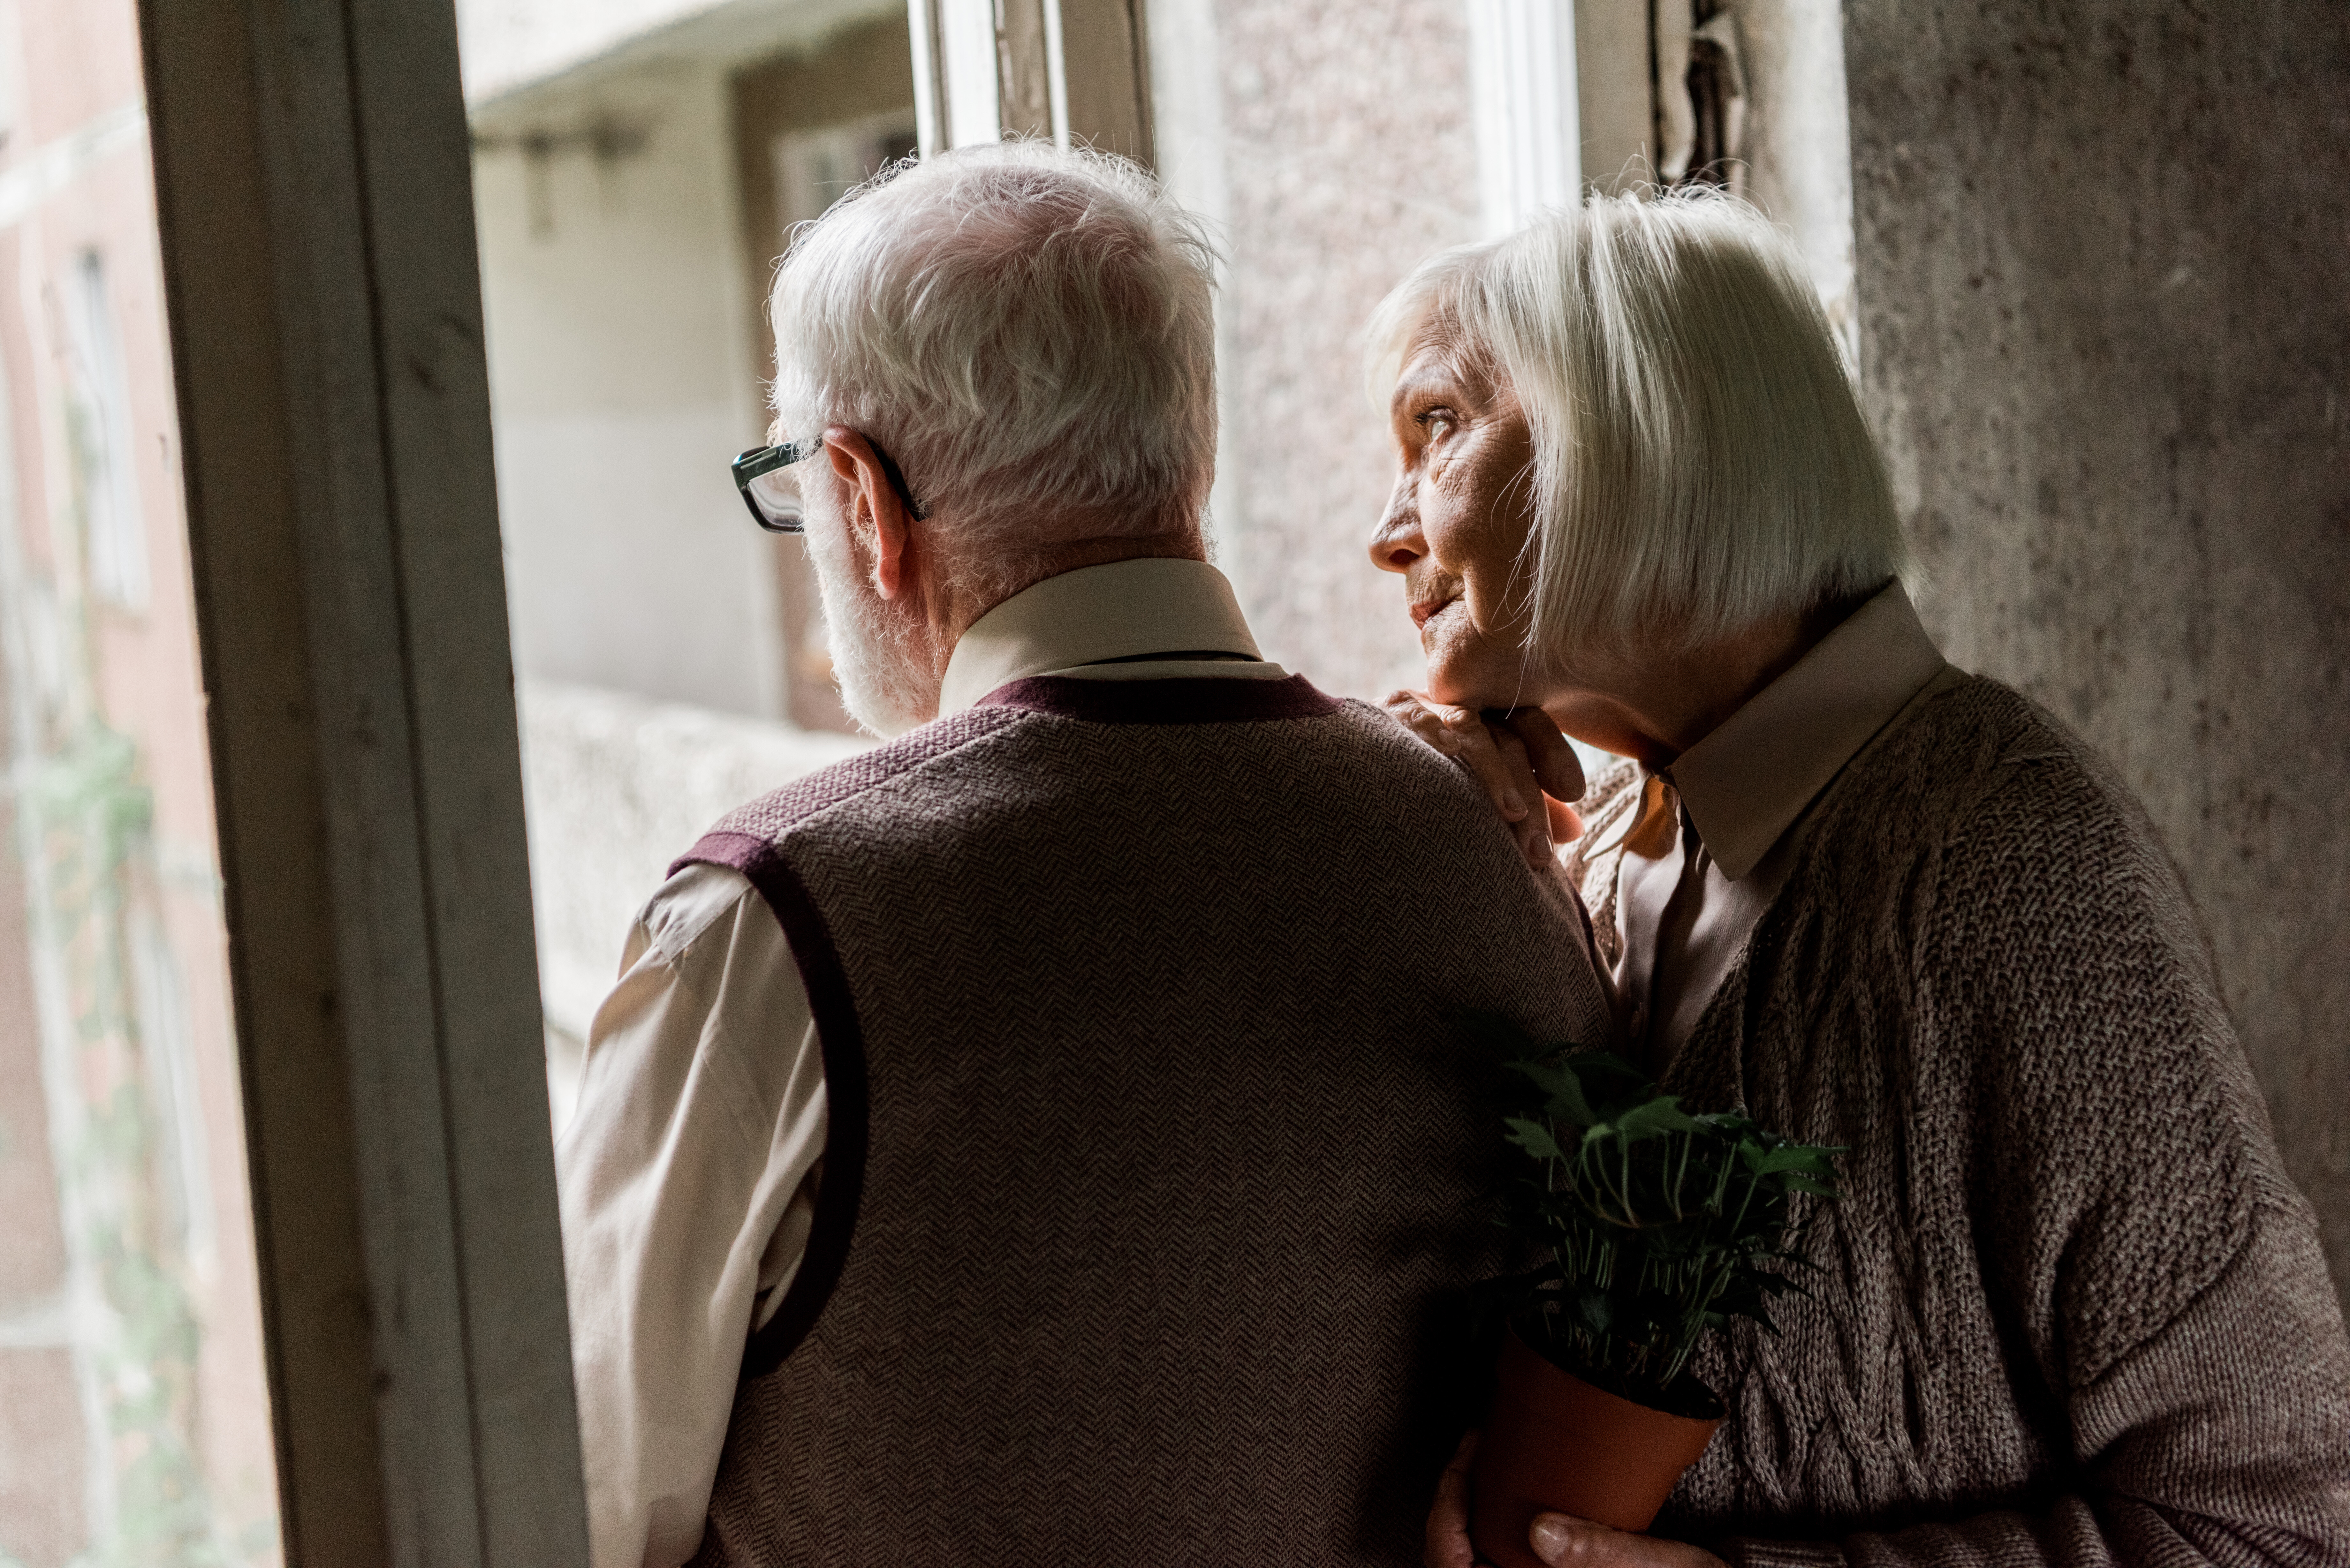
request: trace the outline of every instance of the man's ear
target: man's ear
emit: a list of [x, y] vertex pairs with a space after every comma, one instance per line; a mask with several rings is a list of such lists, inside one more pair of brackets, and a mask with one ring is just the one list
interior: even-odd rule
[[848, 523], [853, 531], [869, 534], [873, 564], [872, 576], [877, 593], [884, 601], [899, 598], [910, 591], [913, 582], [910, 549], [910, 518], [868, 439], [853, 430], [837, 425], [826, 428], [822, 440], [833, 470], [849, 487]]

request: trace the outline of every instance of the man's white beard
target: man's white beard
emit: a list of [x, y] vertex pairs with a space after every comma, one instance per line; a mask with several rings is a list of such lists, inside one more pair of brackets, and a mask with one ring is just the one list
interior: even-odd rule
[[936, 718], [941, 680], [925, 645], [922, 625], [900, 607], [880, 598], [850, 542], [840, 503], [844, 487], [828, 472], [804, 486], [805, 535], [816, 574], [835, 675], [847, 712], [862, 726], [883, 738], [899, 734]]

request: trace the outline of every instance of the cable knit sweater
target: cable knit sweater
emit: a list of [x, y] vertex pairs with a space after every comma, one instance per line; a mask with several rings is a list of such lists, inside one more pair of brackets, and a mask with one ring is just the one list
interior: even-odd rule
[[[2350, 1564], [2350, 1352], [2308, 1204], [2282, 1173], [2261, 1096], [2222, 1005], [2206, 941], [2175, 867], [2127, 789], [2085, 745], [2024, 697], [1978, 677], [1927, 698], [1850, 765], [1814, 813], [1800, 861], [1664, 1080], [1696, 1109], [1743, 1106], [1768, 1127], [1843, 1147], [1843, 1199], [1815, 1209], [1808, 1297], [1783, 1306], [1777, 1338], [1741, 1324], [1702, 1366], [1731, 1415], [1656, 1526], [1746, 1564]], [[1614, 935], [1615, 856], [1572, 861], [1605, 940]], [[1619, 771], [1584, 801], [1595, 835], [1634, 799]]]

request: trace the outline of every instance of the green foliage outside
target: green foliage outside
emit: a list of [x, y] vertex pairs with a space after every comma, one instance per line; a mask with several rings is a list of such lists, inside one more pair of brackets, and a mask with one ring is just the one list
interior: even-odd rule
[[[45, 1074], [71, 1089], [51, 1104], [50, 1139], [69, 1252], [86, 1285], [77, 1291], [75, 1350], [87, 1417], [100, 1424], [106, 1475], [96, 1479], [90, 1546], [71, 1568], [233, 1568], [278, 1560], [276, 1522], [266, 1517], [242, 1532], [218, 1512], [198, 1447], [198, 1366], [201, 1336], [161, 1147], [162, 1114], [140, 1043], [142, 1028], [123, 921], [134, 885], [149, 874], [153, 802], [135, 742], [91, 715], [46, 752], [20, 761], [14, 779], [35, 940], [51, 957], [65, 1005], [67, 1038], [47, 1044]], [[14, 1561], [0, 1546], [0, 1568]]]
[[1832, 1199], [1835, 1149], [1794, 1142], [1734, 1113], [1691, 1115], [1634, 1068], [1608, 1054], [1560, 1054], [1511, 1063], [1526, 1103], [1507, 1119], [1508, 1137], [1534, 1165], [1510, 1184], [1504, 1198], [1503, 1226], [1544, 1260], [1536, 1268], [1493, 1283], [1498, 1304], [1530, 1346], [1588, 1382], [1652, 1408], [1695, 1416], [1718, 1416], [1721, 1405], [1688, 1367], [1705, 1334], [1742, 1316], [1774, 1333], [1768, 1307], [1774, 1296], [1799, 1289], [1791, 1272], [1805, 1266], [1793, 1214], [1796, 1194]]
[[131, 740], [92, 719], [65, 747], [30, 770], [23, 798], [47, 862], [38, 882], [49, 894], [44, 922], [57, 932], [72, 1003], [78, 1082], [84, 1086], [79, 1117], [55, 1128], [58, 1174], [78, 1254], [92, 1269], [99, 1321], [85, 1324], [79, 1346], [107, 1428], [111, 1517], [99, 1523], [97, 1550], [76, 1563], [207, 1568], [230, 1563], [214, 1539], [211, 1505], [193, 1441], [199, 1331], [161, 1191], [154, 1091], [139, 1068], [137, 1007], [120, 928], [127, 883], [151, 830], [153, 797], [140, 777], [140, 755]]

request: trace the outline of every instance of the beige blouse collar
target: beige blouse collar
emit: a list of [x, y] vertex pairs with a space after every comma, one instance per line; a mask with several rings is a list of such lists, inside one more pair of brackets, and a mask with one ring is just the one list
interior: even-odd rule
[[1946, 668], [1946, 660], [1918, 620], [1908, 594], [1897, 581], [1874, 597], [1785, 671], [1674, 763], [1669, 773], [1702, 842], [1723, 876], [1734, 882], [1747, 874], [1853, 756]]

